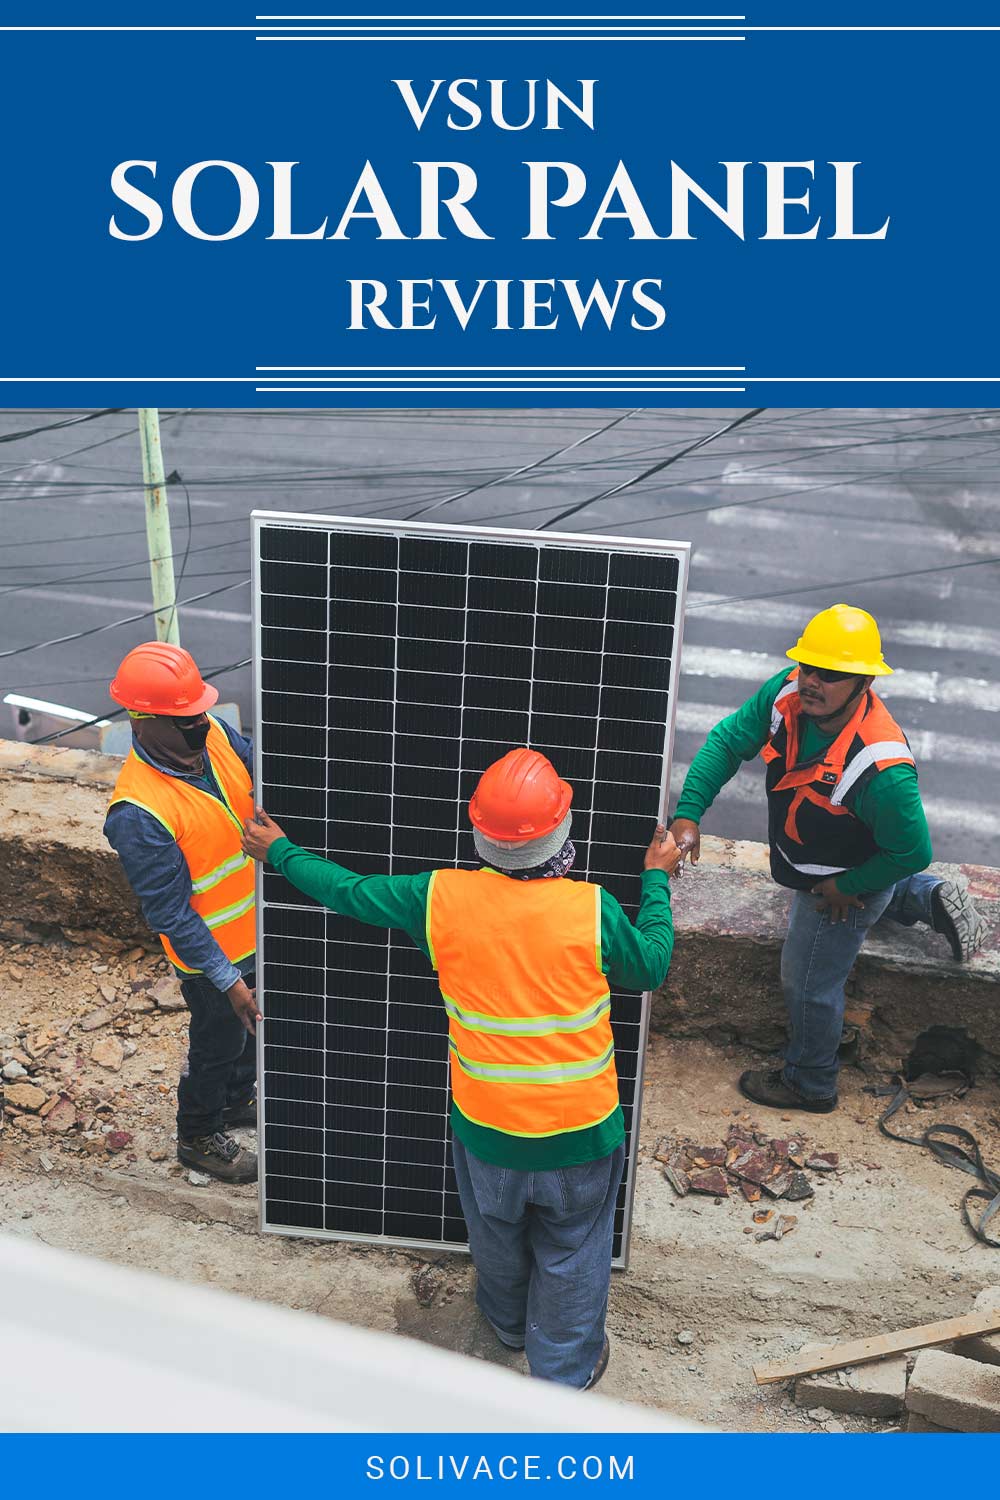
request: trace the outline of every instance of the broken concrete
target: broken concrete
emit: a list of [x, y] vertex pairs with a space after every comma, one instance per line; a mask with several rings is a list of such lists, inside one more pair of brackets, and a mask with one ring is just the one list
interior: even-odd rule
[[[822, 1406], [833, 1412], [848, 1413], [870, 1417], [888, 1417], [896, 1415], [903, 1410], [907, 1380], [907, 1360], [904, 1354], [857, 1366], [819, 1372], [799, 1378], [796, 1382], [794, 1397], [797, 1406], [809, 1408]], [[805, 1355], [822, 1354], [829, 1346], [809, 1343], [801, 1352]]]
[[[993, 1365], [1000, 1366], [1000, 1333], [989, 1335], [979, 1335], [960, 1341], [955, 1345], [954, 1352], [961, 1356]], [[973, 1312], [987, 1312], [1000, 1311], [1000, 1287], [989, 1287], [980, 1292], [974, 1301]]]
[[911, 1433], [927, 1434], [936, 1433], [954, 1433], [954, 1429], [942, 1427], [916, 1412], [909, 1413], [904, 1432]]
[[924, 1349], [918, 1355], [906, 1394], [906, 1409], [928, 1418], [939, 1425], [963, 1432], [1000, 1432], [1000, 1369], [936, 1349]]

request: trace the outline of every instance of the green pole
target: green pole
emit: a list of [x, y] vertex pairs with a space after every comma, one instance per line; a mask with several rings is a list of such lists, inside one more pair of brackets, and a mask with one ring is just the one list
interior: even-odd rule
[[169, 511], [160, 438], [158, 408], [139, 408], [138, 413], [143, 470], [147, 537], [152, 587], [153, 604], [157, 611], [155, 617], [157, 640], [180, 645], [175, 596], [175, 584]]

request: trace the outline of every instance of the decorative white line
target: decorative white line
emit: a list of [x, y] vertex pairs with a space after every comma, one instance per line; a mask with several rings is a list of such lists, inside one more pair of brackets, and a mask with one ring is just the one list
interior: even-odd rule
[[745, 392], [746, 387], [688, 387], [627, 385], [623, 387], [583, 386], [552, 387], [532, 386], [463, 386], [451, 387], [410, 385], [389, 387], [376, 385], [359, 386], [330, 386], [256, 387], [256, 393], [275, 394], [286, 393], [309, 394], [419, 394], [422, 390], [427, 394], [487, 393], [498, 394], [536, 394], [601, 393], [618, 395], [628, 392], [651, 394], [656, 393], [705, 393], [716, 394]]
[[562, 366], [494, 366], [444, 365], [430, 366], [405, 366], [383, 365], [361, 366], [340, 365], [334, 366], [256, 366], [257, 373], [272, 372], [293, 375], [304, 375], [313, 370], [324, 375], [339, 371], [355, 374], [386, 372], [419, 374], [423, 372], [483, 372], [491, 375], [506, 372], [533, 376], [539, 371], [608, 373], [616, 371], [648, 376], [663, 371], [687, 376], [692, 372], [699, 371], [743, 373], [746, 366], [676, 366], [631, 366], [627, 365], [605, 366], [578, 365]]
[[552, 35], [498, 35], [493, 33], [479, 35], [421, 36], [410, 33], [404, 35], [334, 36], [289, 36], [257, 35], [255, 39], [260, 42], [338, 43], [353, 42], [432, 42], [440, 44], [452, 42], [482, 42], [496, 40], [511, 42], [619, 42], [651, 41], [664, 43], [697, 42], [743, 42], [747, 37], [740, 35], [712, 36], [667, 36], [651, 34], [620, 36], [607, 35], [595, 36], [582, 36], [571, 33]]

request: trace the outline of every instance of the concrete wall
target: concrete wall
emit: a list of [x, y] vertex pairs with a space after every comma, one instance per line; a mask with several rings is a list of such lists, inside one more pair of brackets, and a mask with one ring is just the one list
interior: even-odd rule
[[[122, 943], [153, 942], [114, 856], [101, 833], [105, 807], [121, 761], [90, 752], [0, 741], [0, 934], [17, 935], [20, 925], [44, 936], [60, 930], [72, 938], [91, 930]], [[770, 881], [764, 845], [705, 838], [701, 863], [672, 884], [678, 945], [668, 982], [654, 999], [653, 1027], [666, 1033], [748, 1044], [768, 1050], [781, 1044], [783, 1016], [777, 967], [789, 894]], [[935, 1022], [964, 1025], [990, 1054], [1000, 1054], [1000, 871], [972, 865], [939, 865], [940, 874], [965, 880], [989, 922], [986, 946], [968, 965], [952, 961], [945, 941], [922, 927], [906, 930], [886, 922], [872, 933], [850, 980], [848, 1018], [863, 1026], [868, 1057], [895, 1066], [918, 1031]]]

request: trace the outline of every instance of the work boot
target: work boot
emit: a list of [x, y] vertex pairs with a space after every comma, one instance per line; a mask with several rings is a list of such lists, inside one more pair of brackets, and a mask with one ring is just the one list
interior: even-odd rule
[[602, 1349], [597, 1362], [588, 1380], [582, 1389], [586, 1391], [594, 1388], [599, 1382], [606, 1370], [609, 1360], [610, 1348], [609, 1337], [605, 1335]]
[[947, 937], [955, 961], [967, 960], [981, 947], [985, 933], [985, 923], [973, 904], [966, 890], [953, 881], [945, 880], [936, 885], [931, 893], [932, 925], [933, 930]]
[[809, 1099], [787, 1084], [780, 1069], [768, 1070], [749, 1070], [743, 1073], [739, 1080], [739, 1087], [744, 1096], [761, 1105], [782, 1110], [798, 1110], [817, 1113], [830, 1113], [837, 1107], [838, 1095], [821, 1099]]
[[253, 1088], [247, 1100], [242, 1103], [228, 1106], [223, 1110], [223, 1123], [225, 1127], [246, 1128], [256, 1128], [258, 1123], [257, 1102], [257, 1091]]
[[257, 1156], [239, 1145], [237, 1141], [220, 1130], [214, 1134], [193, 1138], [188, 1141], [178, 1136], [177, 1159], [185, 1165], [235, 1186], [255, 1182], [258, 1178]]

